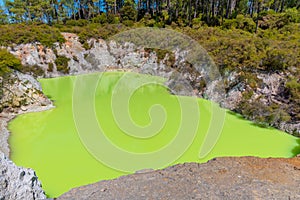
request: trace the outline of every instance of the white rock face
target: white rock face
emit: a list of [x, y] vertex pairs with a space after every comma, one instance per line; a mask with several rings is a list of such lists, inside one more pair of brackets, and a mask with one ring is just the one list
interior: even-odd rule
[[0, 200], [29, 200], [42, 199], [46, 199], [44, 192], [41, 187], [41, 183], [39, 182], [37, 177], [32, 169], [27, 169], [20, 167], [18, 167], [11, 161], [0, 151]]

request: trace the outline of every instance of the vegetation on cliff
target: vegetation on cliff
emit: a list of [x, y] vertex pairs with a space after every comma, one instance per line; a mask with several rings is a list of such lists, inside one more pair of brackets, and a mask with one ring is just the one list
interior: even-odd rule
[[[161, 27], [170, 28], [188, 35], [199, 42], [213, 58], [225, 78], [233, 72], [238, 73], [237, 82], [225, 82], [226, 91], [243, 84], [243, 99], [235, 110], [250, 119], [265, 125], [277, 126], [279, 122], [300, 122], [300, 53], [300, 2], [293, 0], [255, 0], [245, 1], [219, 0], [197, 1], [169, 0], [110, 1], [106, 0], [94, 1], [81, 0], [77, 1], [46, 1], [16, 0], [7, 2], [0, 11], [0, 46], [12, 46], [17, 44], [38, 42], [45, 46], [51, 47], [55, 42], [63, 43], [64, 39], [60, 32], [67, 32], [76, 33], [85, 50], [91, 48], [87, 42], [89, 38], [100, 38], [105, 39], [119, 32], [138, 27]], [[284, 78], [281, 84], [281, 88], [274, 102], [269, 96], [260, 95], [254, 98], [258, 90], [265, 83], [258, 77], [258, 73], [267, 75], [278, 74]], [[14, 69], [35, 74], [41, 76], [38, 66], [34, 66], [23, 68], [18, 64], [10, 63], [16, 61], [6, 52], [2, 51], [0, 75]], [[57, 70], [63, 73], [69, 73], [68, 58], [56, 55]], [[155, 50], [160, 58], [168, 52]], [[53, 63], [49, 63], [48, 71], [53, 71]], [[264, 98], [267, 103], [260, 103]], [[170, 63], [174, 62], [172, 55]]]
[[0, 77], [2, 77], [11, 72], [11, 70], [21, 70], [22, 65], [21, 64], [20, 60], [15, 57], [7, 51], [3, 49], [0, 49]]
[[29, 25], [23, 23], [21, 24], [9, 24], [1, 25], [0, 30], [1, 28], [0, 35], [0, 46], [10, 46], [13, 44], [24, 44], [28, 43], [39, 42], [44, 45], [47, 46], [51, 47], [55, 42], [60, 42], [60, 43], [64, 42], [64, 39], [60, 32], [57, 28], [48, 26], [49, 25], [37, 23]]

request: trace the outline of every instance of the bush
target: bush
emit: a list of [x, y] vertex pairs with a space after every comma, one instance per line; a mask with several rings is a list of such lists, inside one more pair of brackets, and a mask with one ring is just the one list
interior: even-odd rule
[[192, 21], [192, 27], [196, 29], [199, 28], [204, 25], [204, 23], [201, 19], [200, 17], [198, 18], [194, 18]]
[[298, 99], [300, 100], [300, 82], [297, 81], [295, 77], [294, 79], [291, 80], [286, 83], [286, 86], [288, 89], [293, 98]]
[[26, 66], [22, 67], [20, 71], [23, 73], [29, 74], [35, 77], [43, 77], [44, 75], [44, 70], [42, 68], [37, 65], [32, 65], [34, 66]]
[[130, 20], [125, 20], [121, 22], [123, 23], [121, 24], [123, 24], [128, 27], [130, 27], [134, 26], [134, 21]]
[[30, 43], [39, 42], [44, 45], [50, 47], [56, 42], [63, 43], [65, 40], [63, 36], [62, 36], [57, 28], [54, 28], [44, 24], [41, 25], [37, 24], [26, 25], [24, 24], [11, 24], [7, 25], [0, 25], [0, 46], [9, 46], [13, 44], [23, 44]]
[[65, 74], [68, 74], [70, 69], [68, 65], [68, 63], [70, 60], [70, 59], [64, 56], [57, 56], [56, 61], [55, 59], [56, 68], [57, 66], [57, 71], [61, 72]]
[[262, 65], [269, 71], [273, 71], [273, 72], [278, 70], [281, 71], [287, 68], [287, 63], [286, 59], [287, 57], [286, 53], [282, 50], [274, 49], [270, 50], [269, 49], [266, 53], [266, 58], [263, 59]]
[[52, 64], [54, 63], [50, 63], [49, 62], [47, 71], [49, 72], [53, 72], [54, 65]]
[[120, 11], [121, 21], [124, 22], [122, 21], [128, 20], [135, 21], [137, 16], [137, 12], [136, 9], [135, 9], [131, 6], [125, 6], [121, 8]]
[[300, 23], [300, 12], [295, 8], [289, 8], [288, 10], [287, 8], [283, 14], [283, 18], [284, 18], [289, 22], [296, 23]]
[[101, 14], [91, 19], [91, 20], [93, 23], [97, 23], [104, 24], [108, 22], [107, 18], [105, 13], [101, 13]]
[[99, 38], [103, 39], [107, 39], [107, 38], [116, 34], [120, 32], [120, 31], [124, 31], [126, 27], [121, 24], [106, 24], [102, 25], [98, 24], [90, 24], [84, 27], [78, 27], [81, 29], [76, 29], [76, 31], [75, 32], [72, 28], [71, 31], [69, 28], [68, 32], [73, 32], [79, 35], [79, 40], [83, 45], [88, 39], [92, 38], [99, 39]]
[[88, 24], [88, 21], [84, 19], [81, 19], [77, 20], [70, 20], [66, 21], [66, 25], [69, 26], [77, 26], [82, 27]]
[[253, 33], [255, 31], [256, 25], [252, 18], [246, 17], [245, 17], [242, 15], [237, 15], [236, 19], [226, 19], [223, 24], [223, 27], [228, 29], [232, 29], [234, 28], [244, 30]]
[[151, 15], [148, 13], [144, 15], [144, 17], [140, 20], [140, 24], [141, 23], [148, 27], [153, 27], [155, 23], [156, 23], [154, 19], [152, 19]]
[[[86, 40], [85, 42], [84, 42], [82, 47], [87, 50], [91, 49], [91, 47]], [[76, 60], [74, 59], [75, 61], [79, 62], [78, 61], [77, 57]]]
[[240, 103], [239, 108], [239, 112], [248, 119], [253, 120], [257, 125], [264, 126], [270, 126], [268, 125], [274, 126], [278, 126], [280, 123], [289, 121], [292, 117], [286, 111], [286, 109], [281, 107], [277, 104], [273, 103], [270, 105], [266, 105], [263, 103], [259, 102], [259, 100], [249, 103], [249, 101], [245, 100], [244, 100]]
[[[299, 11], [295, 8], [291, 8], [289, 9], [285, 9], [287, 10], [283, 13], [277, 14], [279, 13], [271, 12], [265, 12], [259, 19], [261, 20], [259, 26], [261, 28], [265, 30], [268, 29], [273, 29], [272, 32], [275, 29], [280, 29], [292, 23], [299, 23], [300, 21], [300, 15]], [[297, 26], [296, 24], [293, 26]]]
[[114, 15], [110, 13], [108, 14], [107, 15], [107, 23], [112, 24], [116, 24], [120, 22], [120, 18], [119, 20], [118, 16]]
[[22, 68], [21, 61], [4, 49], [0, 49], [0, 76], [4, 76], [5, 74], [10, 73], [12, 69], [15, 70], [20, 70]]

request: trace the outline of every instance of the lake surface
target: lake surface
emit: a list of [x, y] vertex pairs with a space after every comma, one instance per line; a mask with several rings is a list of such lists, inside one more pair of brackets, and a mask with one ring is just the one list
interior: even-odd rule
[[[295, 149], [299, 147], [298, 139], [275, 129], [258, 127], [240, 117], [220, 108], [213, 112], [214, 104], [206, 100], [170, 95], [167, 89], [162, 85], [163, 79], [156, 77], [131, 73], [121, 73], [111, 72], [40, 80], [43, 88], [43, 92], [53, 100], [56, 108], [42, 112], [20, 115], [9, 124], [11, 135], [10, 139], [11, 159], [18, 165], [33, 168], [41, 181], [44, 189], [49, 197], [56, 197], [74, 187], [114, 178], [144, 169], [157, 169], [184, 162], [205, 162], [211, 158], [223, 156], [291, 157], [295, 155]], [[210, 127], [221, 127], [222, 130], [219, 137], [215, 137], [212, 150], [204, 157], [199, 158], [199, 152]], [[219, 124], [212, 120], [212, 116], [226, 112], [223, 125], [221, 118]]]

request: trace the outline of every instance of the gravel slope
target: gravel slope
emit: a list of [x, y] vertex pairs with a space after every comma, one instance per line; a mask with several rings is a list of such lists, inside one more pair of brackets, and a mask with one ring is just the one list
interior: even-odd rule
[[273, 158], [266, 159], [251, 157], [243, 157], [237, 158], [231, 157], [214, 159], [204, 164], [190, 163], [173, 166], [166, 169], [124, 176], [114, 180], [104, 181], [89, 185], [73, 189], [59, 197], [58, 200], [75, 199], [87, 199], [91, 200], [106, 199], [126, 199], [130, 200], [149, 199], [296, 199], [300, 199], [300, 156], [291, 159]]

